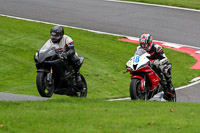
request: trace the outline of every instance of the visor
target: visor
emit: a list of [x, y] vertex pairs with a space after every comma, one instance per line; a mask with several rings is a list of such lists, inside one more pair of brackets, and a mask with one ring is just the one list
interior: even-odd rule
[[51, 38], [54, 39], [59, 39], [60, 37], [61, 36], [51, 35]]
[[139, 45], [143, 48], [148, 48], [149, 46], [150, 45], [146, 44], [143, 43]]

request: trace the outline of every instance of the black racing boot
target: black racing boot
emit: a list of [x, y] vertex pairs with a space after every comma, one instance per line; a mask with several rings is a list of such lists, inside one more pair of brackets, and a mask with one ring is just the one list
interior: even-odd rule
[[167, 83], [167, 87], [165, 91], [167, 92], [165, 93], [168, 93], [172, 95], [174, 94], [174, 89], [171, 79], [171, 75], [167, 74], [164, 73], [164, 77], [165, 77]]
[[175, 102], [176, 100], [176, 95], [175, 90], [172, 84], [172, 82], [167, 82], [167, 88], [164, 92], [163, 98], [168, 101], [170, 101]]
[[166, 80], [167, 84], [165, 91], [164, 89], [164, 94], [163, 98], [168, 101], [173, 101], [174, 97], [176, 97], [175, 94], [176, 96], [175, 91], [175, 90], [172, 83], [171, 79], [171, 75], [169, 74], [165, 74], [164, 72], [164, 76]]
[[76, 85], [80, 87], [83, 87], [82, 82], [82, 80], [80, 74], [75, 74], [78, 76], [75, 77], [76, 81]]
[[175, 90], [171, 81], [167, 81], [167, 89], [169, 90], [167, 90], [169, 94], [174, 95]]
[[76, 69], [75, 72], [75, 76], [76, 86], [83, 88], [84, 88], [84, 84], [81, 78], [81, 75], [79, 69]]
[[83, 82], [81, 78], [80, 74], [79, 72], [75, 78], [76, 80], [76, 85], [80, 90], [81, 92], [85, 92], [86, 88], [85, 89], [85, 84]]
[[81, 78], [80, 69], [81, 64], [80, 59], [76, 56], [74, 55], [72, 58], [73, 67], [75, 72], [75, 77], [76, 85], [75, 86], [82, 88], [84, 88], [84, 84]]

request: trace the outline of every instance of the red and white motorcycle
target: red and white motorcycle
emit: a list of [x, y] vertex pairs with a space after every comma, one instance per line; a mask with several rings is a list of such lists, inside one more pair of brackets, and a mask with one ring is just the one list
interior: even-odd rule
[[[126, 63], [127, 72], [130, 72], [131, 77], [130, 90], [130, 95], [132, 100], [142, 99], [144, 100], [148, 100], [152, 98], [157, 94], [167, 89], [167, 82], [165, 81], [163, 73], [156, 68], [155, 66], [153, 67], [151, 62], [148, 57], [150, 56], [146, 51], [142, 49], [138, 49], [135, 53], [133, 57]], [[176, 92], [174, 91], [172, 95], [168, 94], [164, 94], [163, 98], [168, 101], [176, 102]]]

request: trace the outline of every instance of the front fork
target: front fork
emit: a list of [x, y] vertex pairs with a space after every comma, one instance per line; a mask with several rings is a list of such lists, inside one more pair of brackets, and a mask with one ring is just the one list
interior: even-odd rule
[[132, 74], [131, 79], [136, 78], [138, 78], [140, 80], [141, 84], [141, 86], [140, 91], [145, 95], [145, 99], [151, 99], [149, 98], [153, 95], [152, 94], [148, 89], [146, 85], [147, 78], [146, 75], [142, 76], [137, 75], [133, 75]]
[[51, 66], [50, 71], [51, 72], [47, 74], [47, 81], [50, 86], [52, 83], [52, 79], [53, 69]]
[[144, 91], [145, 89], [145, 81], [146, 79], [141, 76], [137, 75], [133, 76], [131, 76], [131, 80], [132, 79], [136, 78], [140, 80], [141, 86], [141, 91]]

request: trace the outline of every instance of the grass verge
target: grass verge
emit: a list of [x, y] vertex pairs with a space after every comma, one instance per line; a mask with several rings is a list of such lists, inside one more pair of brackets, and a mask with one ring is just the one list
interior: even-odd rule
[[200, 104], [190, 103], [170, 103], [166, 102], [140, 101], [126, 101], [110, 102], [98, 99], [94, 99], [66, 98], [61, 99], [55, 99], [46, 101], [28, 102], [0, 102], [0, 108], [1, 106], [0, 115], [1, 118], [0, 123], [0, 132], [13, 133], [28, 133], [26, 132], [35, 133], [64, 133], [68, 132], [73, 133], [128, 133], [132, 132], [143, 133], [153, 133], [151, 132], [160, 133], [186, 133], [190, 132], [195, 133], [199, 132], [199, 125], [200, 127], [199, 116]]

